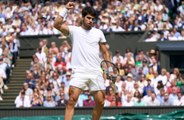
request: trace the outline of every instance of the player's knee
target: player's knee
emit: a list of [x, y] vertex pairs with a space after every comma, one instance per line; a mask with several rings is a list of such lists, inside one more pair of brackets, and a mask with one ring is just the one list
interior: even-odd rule
[[98, 100], [95, 102], [96, 106], [101, 107], [105, 106], [104, 105], [104, 100]]
[[69, 99], [68, 104], [68, 105], [72, 106], [76, 106], [75, 105], [77, 101], [77, 98], [71, 96]]

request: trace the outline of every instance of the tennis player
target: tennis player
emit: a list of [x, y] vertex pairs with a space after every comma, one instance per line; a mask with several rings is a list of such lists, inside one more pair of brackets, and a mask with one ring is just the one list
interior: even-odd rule
[[74, 9], [75, 5], [74, 2], [68, 2], [65, 7], [60, 13], [55, 20], [54, 25], [54, 27], [70, 38], [72, 42], [72, 53], [71, 64], [73, 73], [72, 74], [70, 83], [69, 94], [69, 99], [68, 103], [66, 107], [65, 116], [65, 120], [72, 120], [72, 119], [74, 112], [74, 108], [79, 96], [83, 90], [89, 89], [94, 97], [95, 102], [95, 106], [92, 115], [92, 120], [99, 120], [104, 106], [105, 92], [105, 88], [103, 75], [100, 66], [101, 58], [100, 56], [102, 52], [102, 55], [105, 60], [110, 60], [110, 57], [108, 49], [106, 46], [106, 40], [104, 35], [102, 31], [98, 29], [93, 27], [94, 21], [96, 14], [95, 10], [91, 7], [87, 7], [83, 8], [82, 13], [82, 25], [80, 26], [72, 26], [64, 24], [65, 18], [67, 15], [68, 10], [73, 9]]

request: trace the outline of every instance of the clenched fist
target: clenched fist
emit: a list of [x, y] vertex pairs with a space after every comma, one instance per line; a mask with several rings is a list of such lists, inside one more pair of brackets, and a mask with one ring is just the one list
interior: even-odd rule
[[74, 9], [75, 5], [75, 3], [73, 2], [69, 2], [66, 4], [66, 8], [69, 10], [70, 9]]

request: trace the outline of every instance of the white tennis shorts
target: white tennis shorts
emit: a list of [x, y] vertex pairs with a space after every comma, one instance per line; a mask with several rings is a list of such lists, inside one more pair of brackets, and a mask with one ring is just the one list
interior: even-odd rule
[[105, 81], [102, 75], [102, 72], [98, 71], [84, 70], [72, 69], [72, 73], [70, 83], [71, 86], [74, 86], [79, 88], [83, 90], [87, 90], [89, 89], [91, 91], [96, 91], [103, 90], [107, 89], [105, 87]]

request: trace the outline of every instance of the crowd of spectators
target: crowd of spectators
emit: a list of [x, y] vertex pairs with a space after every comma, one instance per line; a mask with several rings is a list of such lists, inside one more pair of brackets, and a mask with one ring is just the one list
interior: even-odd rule
[[[116, 89], [110, 79], [106, 78], [105, 80], [106, 90], [105, 103], [104, 107], [115, 106], [171, 106], [173, 105], [180, 106], [184, 105], [184, 81], [181, 73], [178, 68], [174, 68], [174, 72], [168, 72], [165, 68], [161, 68], [159, 60], [159, 51], [152, 49], [147, 53], [141, 50], [136, 53], [131, 52], [131, 50], [127, 48], [125, 52], [116, 50], [112, 56], [112, 60], [114, 64], [116, 64], [120, 71], [119, 75], [116, 79], [115, 83]], [[68, 94], [69, 84], [71, 78], [72, 70], [70, 65], [71, 55], [71, 48], [70, 44], [65, 40], [60, 46], [56, 46], [56, 42], [51, 42], [49, 46], [46, 39], [40, 40], [39, 47], [34, 55], [33, 55], [30, 69], [26, 71], [26, 78], [23, 84], [23, 88], [20, 92], [15, 101], [16, 107], [33, 107], [40, 106], [49, 107], [66, 106], [67, 102], [69, 98]], [[94, 100], [89, 90], [85, 90], [79, 97], [76, 107], [95, 106]]]
[[[1, 0], [0, 3], [0, 101], [3, 101], [2, 94], [4, 94], [4, 90], [7, 90], [8, 88], [7, 84], [9, 83], [10, 78], [12, 69], [16, 66], [16, 61], [19, 54], [19, 52], [20, 44], [15, 31], [13, 21], [11, 21], [10, 7], [6, 6], [6, 4], [1, 3]], [[8, 16], [9, 14], [9, 18]]]
[[2, 101], [3, 100], [2, 95], [5, 92], [3, 91], [8, 89], [7, 83], [8, 85], [10, 78], [12, 70], [16, 65], [16, 61], [19, 55], [19, 51], [20, 45], [19, 41], [16, 37], [12, 31], [10, 31], [7, 35], [6, 37], [2, 37], [1, 41], [0, 42], [0, 101]]
[[[105, 32], [109, 32], [148, 31], [148, 37], [145, 41], [147, 42], [172, 40], [184, 40], [184, 6], [184, 2], [179, 0], [96, 0], [74, 0], [76, 4], [74, 10], [69, 12], [66, 20], [69, 25], [81, 25], [81, 11], [84, 6], [93, 6], [96, 10], [98, 15], [95, 21], [95, 26]], [[122, 51], [117, 51], [112, 57], [113, 62], [120, 68], [120, 76], [117, 77], [116, 82], [117, 91], [114, 93], [114, 88], [111, 81], [107, 79], [105, 81], [106, 87], [105, 106], [149, 106], [153, 105], [157, 106], [164, 105], [184, 105], [184, 82], [178, 68], [175, 68], [173, 72], [170, 72], [163, 68], [160, 68], [158, 51], [152, 50], [147, 54], [140, 50], [138, 53], [132, 53], [130, 49], [127, 49], [124, 55], [121, 54]], [[13, 1], [3, 0], [0, 4], [0, 39], [1, 43], [0, 52], [1, 56], [0, 61], [3, 61], [3, 65], [0, 65], [1, 78], [0, 79], [0, 97], [3, 93], [3, 89], [8, 89], [7, 85], [11, 70], [16, 64], [16, 59], [18, 54], [19, 42], [16, 36], [37, 35], [62, 34], [53, 27], [54, 20], [65, 4], [64, 0], [45, 1], [33, 0], [28, 1], [24, 0]], [[30, 69], [26, 71], [26, 79], [20, 92], [15, 101], [16, 107], [31, 107], [40, 106], [49, 107], [64, 106], [67, 104], [69, 83], [72, 72], [70, 65], [71, 53], [71, 46], [66, 40], [58, 48], [55, 42], [52, 42], [49, 47], [47, 40], [45, 39], [40, 41], [38, 50], [33, 56]], [[79, 97], [76, 107], [91, 106], [95, 105], [93, 98], [88, 90], [86, 90]]]
[[[160, 35], [153, 39], [145, 41], [156, 41], [160, 40], [160, 36], [164, 36], [160, 41], [169, 40], [183, 40], [184, 33], [180, 33], [180, 30], [184, 28], [184, 1], [178, 0], [74, 0], [76, 4], [75, 5], [75, 9], [69, 12], [66, 20], [68, 25], [80, 25], [81, 21], [81, 12], [83, 7], [88, 6], [93, 6], [97, 12], [97, 16], [95, 22], [95, 27], [99, 28], [105, 32], [113, 32], [142, 31], [153, 30]], [[2, 36], [6, 36], [9, 30], [12, 29], [17, 33], [23, 36], [28, 35], [39, 35], [58, 34], [62, 34], [54, 28], [53, 25], [54, 20], [59, 13], [61, 11], [65, 4], [64, 0], [22, 0], [6, 2], [9, 0], [3, 0], [0, 4], [0, 32]], [[179, 30], [180, 35], [175, 36], [175, 32]], [[150, 37], [153, 33], [147, 35]], [[156, 32], [160, 30], [164, 32]], [[60, 37], [65, 37], [64, 35]]]

